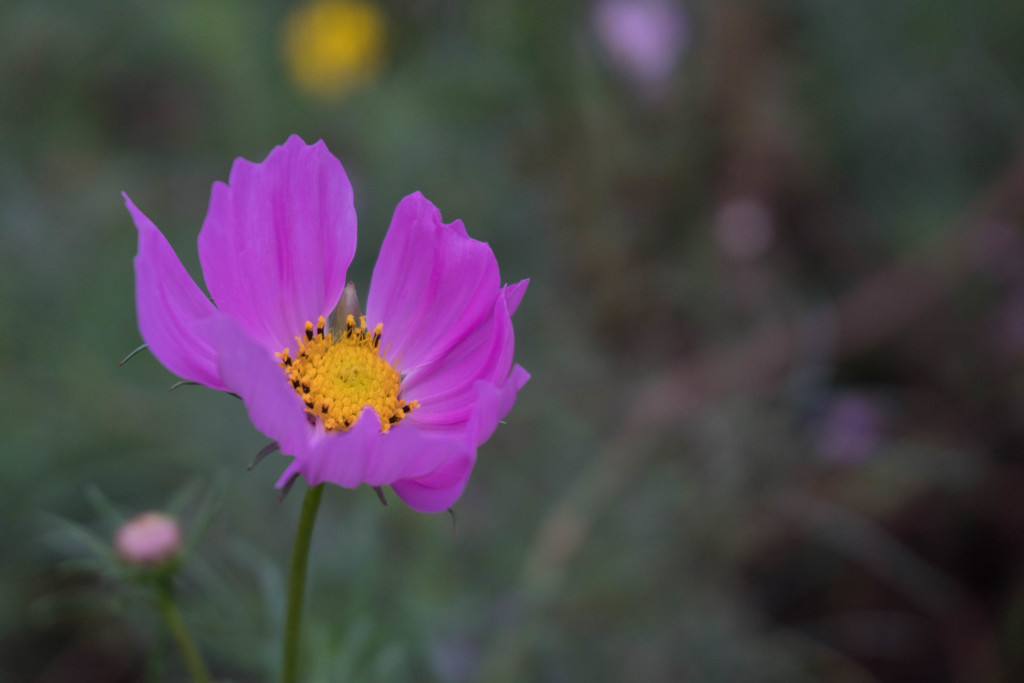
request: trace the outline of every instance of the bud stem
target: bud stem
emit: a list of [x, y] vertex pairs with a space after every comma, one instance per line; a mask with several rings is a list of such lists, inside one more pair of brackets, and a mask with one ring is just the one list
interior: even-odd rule
[[187, 669], [193, 681], [197, 683], [213, 683], [209, 672], [181, 614], [174, 600], [173, 593], [169, 578], [159, 582], [155, 592], [160, 610], [174, 639], [178, 646]]

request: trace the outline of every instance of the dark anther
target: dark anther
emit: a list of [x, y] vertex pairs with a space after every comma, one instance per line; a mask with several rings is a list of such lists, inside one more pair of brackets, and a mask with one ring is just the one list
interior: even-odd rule
[[305, 335], [307, 338], [310, 342], [313, 338], [313, 331], [311, 326], [305, 329]]
[[292, 383], [293, 388], [298, 389], [300, 385], [300, 381], [297, 379], [293, 379], [291, 383]]
[[400, 420], [400, 416], [394, 415], [389, 418], [389, 423], [392, 424], [396, 423]]
[[306, 384], [302, 383], [302, 389], [303, 393], [307, 393], [307, 395], [310, 391], [310, 386]]
[[317, 329], [317, 333], [320, 337], [324, 337], [324, 325], [319, 323], [318, 322]]
[[284, 365], [289, 366], [293, 365], [292, 364], [292, 360], [289, 356], [285, 356], [283, 360]]
[[404, 413], [408, 413], [411, 411], [411, 407], [408, 405], [403, 405], [403, 407], [402, 408]]
[[321, 412], [325, 414], [328, 412], [328, 406], [326, 403], [322, 403], [324, 404], [321, 404]]
[[312, 409], [314, 408], [314, 402], [310, 400], [304, 402], [307, 408]]

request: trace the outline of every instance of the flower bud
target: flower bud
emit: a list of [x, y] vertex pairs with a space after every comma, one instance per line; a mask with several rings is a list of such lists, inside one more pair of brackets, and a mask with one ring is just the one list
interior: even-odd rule
[[344, 330], [347, 316], [352, 315], [357, 321], [362, 314], [358, 295], [354, 282], [348, 282], [345, 287], [340, 298], [339, 302], [330, 317], [330, 323], [331, 329], [338, 330]]
[[127, 563], [142, 567], [150, 567], [159, 565], [175, 557], [181, 548], [181, 534], [177, 520], [161, 512], [146, 512], [133, 518], [121, 526], [116, 535], [115, 546], [118, 555]]

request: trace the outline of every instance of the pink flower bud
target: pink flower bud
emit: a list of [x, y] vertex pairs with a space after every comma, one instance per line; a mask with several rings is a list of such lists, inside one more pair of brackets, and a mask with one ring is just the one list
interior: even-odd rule
[[139, 566], [152, 566], [160, 564], [174, 557], [181, 548], [181, 536], [178, 523], [174, 518], [159, 512], [146, 512], [133, 518], [121, 526], [116, 535], [115, 544], [118, 555], [128, 563]]

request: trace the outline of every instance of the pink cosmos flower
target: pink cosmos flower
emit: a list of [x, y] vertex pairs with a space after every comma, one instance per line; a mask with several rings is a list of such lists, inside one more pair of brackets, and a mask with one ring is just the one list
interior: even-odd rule
[[488, 244], [469, 238], [461, 221], [443, 224], [439, 210], [417, 192], [398, 204], [372, 275], [364, 317], [347, 316], [332, 329], [327, 321], [345, 291], [347, 270], [356, 248], [356, 219], [351, 185], [342, 166], [321, 141], [309, 146], [294, 135], [259, 164], [239, 158], [234, 162], [228, 184], [216, 182], [198, 242], [200, 262], [213, 303], [195, 284], [158, 228], [124, 195], [140, 237], [135, 261], [137, 313], [141, 335], [154, 355], [170, 370], [185, 379], [240, 396], [255, 427], [278, 443], [283, 454], [295, 457], [276, 484], [280, 488], [301, 474], [311, 486], [329, 481], [344, 487], [389, 485], [413, 509], [432, 513], [450, 507], [462, 493], [476, 459], [476, 451], [510, 409], [530, 374], [513, 362], [514, 339], [511, 317], [524, 295], [529, 280], [502, 287], [497, 262]]

